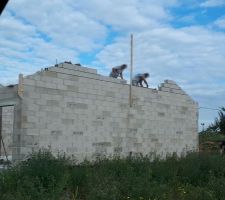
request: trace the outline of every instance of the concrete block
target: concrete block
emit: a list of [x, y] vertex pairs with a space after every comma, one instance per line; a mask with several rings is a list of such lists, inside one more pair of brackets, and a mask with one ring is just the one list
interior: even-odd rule
[[73, 135], [77, 135], [81, 136], [85, 133], [82, 131], [73, 131]]
[[128, 102], [126, 103], [120, 103], [119, 105], [120, 109], [127, 109], [129, 106]]
[[33, 129], [36, 128], [36, 123], [30, 122], [18, 122], [21, 123], [21, 128]]
[[67, 147], [66, 150], [67, 153], [70, 154], [74, 154], [78, 152], [78, 148], [76, 147]]
[[106, 91], [105, 96], [107, 97], [111, 97], [115, 98], [115, 92], [110, 91]]
[[110, 147], [111, 145], [111, 143], [109, 142], [96, 142], [92, 143], [93, 146], [97, 146]]
[[171, 105], [163, 103], [157, 103], [157, 107], [161, 108], [162, 109], [170, 109], [171, 107]]
[[67, 105], [68, 108], [77, 109], [88, 109], [88, 105], [83, 103], [80, 103], [68, 102]]
[[188, 107], [184, 106], [181, 106], [180, 109], [180, 114], [186, 114], [188, 110]]
[[113, 146], [121, 146], [123, 141], [123, 137], [119, 137], [117, 136], [112, 138], [113, 140]]
[[55, 77], [55, 78], [58, 77], [57, 72], [51, 71], [44, 71], [43, 74], [44, 76]]
[[47, 106], [59, 106], [59, 101], [55, 100], [47, 100]]
[[74, 119], [62, 119], [62, 124], [67, 125], [73, 125], [74, 123]]
[[111, 111], [103, 111], [102, 114], [103, 118], [111, 117]]
[[165, 117], [165, 112], [158, 112], [158, 116], [161, 117]]
[[64, 85], [72, 85], [72, 86], [78, 83], [75, 81], [69, 80], [65, 80], [63, 81]]
[[120, 83], [123, 84], [127, 84], [127, 81], [125, 80], [120, 80]]
[[132, 135], [132, 137], [136, 136], [137, 132], [137, 128], [128, 128], [128, 131], [129, 135]]
[[134, 143], [134, 151], [137, 152], [141, 153], [142, 151], [142, 143]]
[[72, 81], [77, 82], [80, 80], [78, 76], [72, 76], [72, 75], [67, 78], [67, 79]]
[[36, 81], [31, 79], [24, 79], [23, 84], [24, 82], [24, 86], [25, 85], [35, 86], [36, 85]]
[[162, 83], [161, 86], [162, 87], [174, 89], [178, 90], [182, 90], [181, 87], [180, 87], [176, 84]]
[[93, 121], [92, 124], [94, 126], [102, 126], [103, 124], [103, 122], [101, 121]]
[[33, 135], [26, 135], [25, 137], [25, 141], [22, 142], [26, 145], [38, 145], [39, 143], [39, 136]]
[[160, 91], [173, 93], [178, 94], [185, 95], [185, 92], [183, 90], [179, 90], [171, 88], [162, 87], [158, 89], [160, 90]]
[[81, 68], [76, 65], [67, 63], [61, 63], [56, 66], [62, 68], [63, 68], [71, 70], [79, 70], [77, 69]]
[[115, 155], [121, 154], [123, 150], [123, 148], [121, 147], [114, 147], [114, 149], [113, 150]]
[[164, 82], [168, 84], [175, 84], [176, 86], [176, 82], [172, 80], [165, 80]]
[[66, 88], [67, 90], [75, 92], [79, 92], [79, 87], [74, 85], [67, 85]]
[[27, 132], [30, 134], [28, 135], [39, 136], [40, 134], [40, 130], [36, 128], [37, 129], [29, 129]]
[[96, 69], [93, 69], [81, 66], [75, 65], [76, 64], [61, 63], [62, 64], [58, 64], [58, 68], [59, 67], [71, 70], [77, 71], [81, 71], [89, 73], [95, 73], [96, 75], [97, 71]]

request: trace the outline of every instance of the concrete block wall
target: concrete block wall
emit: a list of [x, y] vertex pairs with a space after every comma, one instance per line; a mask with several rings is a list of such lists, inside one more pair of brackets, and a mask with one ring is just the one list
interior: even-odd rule
[[[13, 138], [13, 130], [14, 112], [14, 106], [7, 106], [2, 108], [2, 137], [6, 150], [7, 156], [12, 157]], [[4, 156], [5, 156], [5, 153], [2, 145], [1, 151], [1, 155]]]
[[[15, 156], [18, 160], [20, 157], [20, 142], [21, 122], [21, 114], [20, 116], [21, 110], [21, 99], [18, 94], [18, 85], [10, 85], [10, 86], [3, 87], [5, 86], [0, 87], [0, 106], [2, 109], [2, 129], [3, 141], [4, 139], [6, 149], [9, 156], [15, 155]], [[11, 133], [12, 128], [13, 129], [13, 133], [11, 135]]]
[[18, 86], [16, 85], [11, 85], [13, 86], [8, 87], [10, 86], [4, 87], [0, 87], [0, 106], [10, 105], [14, 105], [17, 100], [17, 96]]
[[158, 90], [136, 87], [132, 87], [132, 107], [129, 106], [129, 86], [124, 80], [116, 79], [99, 75], [95, 69], [84, 68], [76, 65], [64, 63], [54, 67], [49, 67], [45, 71], [41, 71], [29, 76], [24, 77], [23, 84], [24, 93], [21, 102], [17, 107], [18, 110], [16, 115], [21, 115], [20, 120], [16, 122], [17, 126], [13, 133], [17, 135], [14, 140], [14, 147], [18, 150], [13, 153], [13, 159], [21, 159], [30, 152], [43, 148], [49, 148], [55, 153], [60, 151], [71, 155], [75, 155], [78, 160], [89, 159], [93, 159], [97, 156], [102, 155], [117, 155], [126, 156], [132, 154], [141, 154], [145, 155], [154, 153], [164, 156], [169, 153], [171, 154], [175, 152], [179, 155], [191, 150], [197, 150], [198, 146], [197, 125], [198, 114], [197, 104], [173, 81], [167, 80], [160, 86]]

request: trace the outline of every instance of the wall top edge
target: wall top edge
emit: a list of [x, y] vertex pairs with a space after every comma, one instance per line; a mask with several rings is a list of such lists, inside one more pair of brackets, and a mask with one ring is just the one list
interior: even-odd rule
[[[83, 74], [79, 76], [82, 77], [92, 79], [119, 84], [128, 85], [129, 87], [129, 81], [118, 79], [113, 78], [99, 74], [97, 73], [97, 69], [90, 68], [82, 66], [79, 64], [73, 64], [69, 62], [63, 62], [65, 63], [56, 64], [55, 66], [51, 66], [43, 69], [31, 75], [24, 76], [25, 80], [27, 77], [28, 79], [38, 75], [38, 76], [44, 74], [41, 72], [46, 71], [54, 71], [57, 73], [66, 73], [77, 76], [78, 73]], [[166, 79], [162, 84], [161, 82], [161, 86], [156, 89], [152, 88], [142, 88], [133, 86], [132, 88], [139, 89], [144, 89], [154, 93], [159, 93], [157, 92], [164, 93], [168, 93], [172, 94], [185, 95], [191, 98], [175, 81]], [[164, 84], [171, 85], [172, 89], [168, 90], [169, 91], [161, 89], [163, 88], [167, 89], [167, 87], [162, 85]], [[0, 91], [5, 88], [8, 86], [4, 86], [0, 85]], [[15, 87], [17, 91], [18, 86], [19, 85], [13, 85], [14, 89]], [[182, 92], [176, 92], [180, 90]]]

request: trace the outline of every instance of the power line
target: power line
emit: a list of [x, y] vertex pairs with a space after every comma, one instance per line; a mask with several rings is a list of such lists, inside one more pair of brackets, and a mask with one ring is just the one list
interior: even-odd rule
[[221, 111], [219, 109], [215, 108], [203, 107], [199, 107], [199, 109], [214, 110], [219, 111]]

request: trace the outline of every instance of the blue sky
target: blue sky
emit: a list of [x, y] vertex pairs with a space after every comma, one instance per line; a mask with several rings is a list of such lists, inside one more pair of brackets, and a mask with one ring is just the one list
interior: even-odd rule
[[[0, 18], [0, 83], [5, 85], [17, 82], [18, 73], [31, 74], [40, 69], [49, 66], [54, 65], [57, 58], [57, 62], [70, 61], [98, 69], [99, 74], [108, 75], [111, 67], [124, 63], [129, 63], [129, 34], [134, 33], [134, 72], [149, 72], [151, 76], [149, 80], [150, 86], [154, 88], [166, 79], [171, 79], [175, 81], [198, 102], [200, 107], [218, 108], [224, 106], [225, 90], [225, 0], [141, 0], [53, 0], [49, 1], [39, 0], [18, 0], [9, 2]], [[210, 124], [216, 116], [217, 110], [200, 109], [199, 123]], [[125, 77], [129, 78], [129, 73], [125, 72]]]

